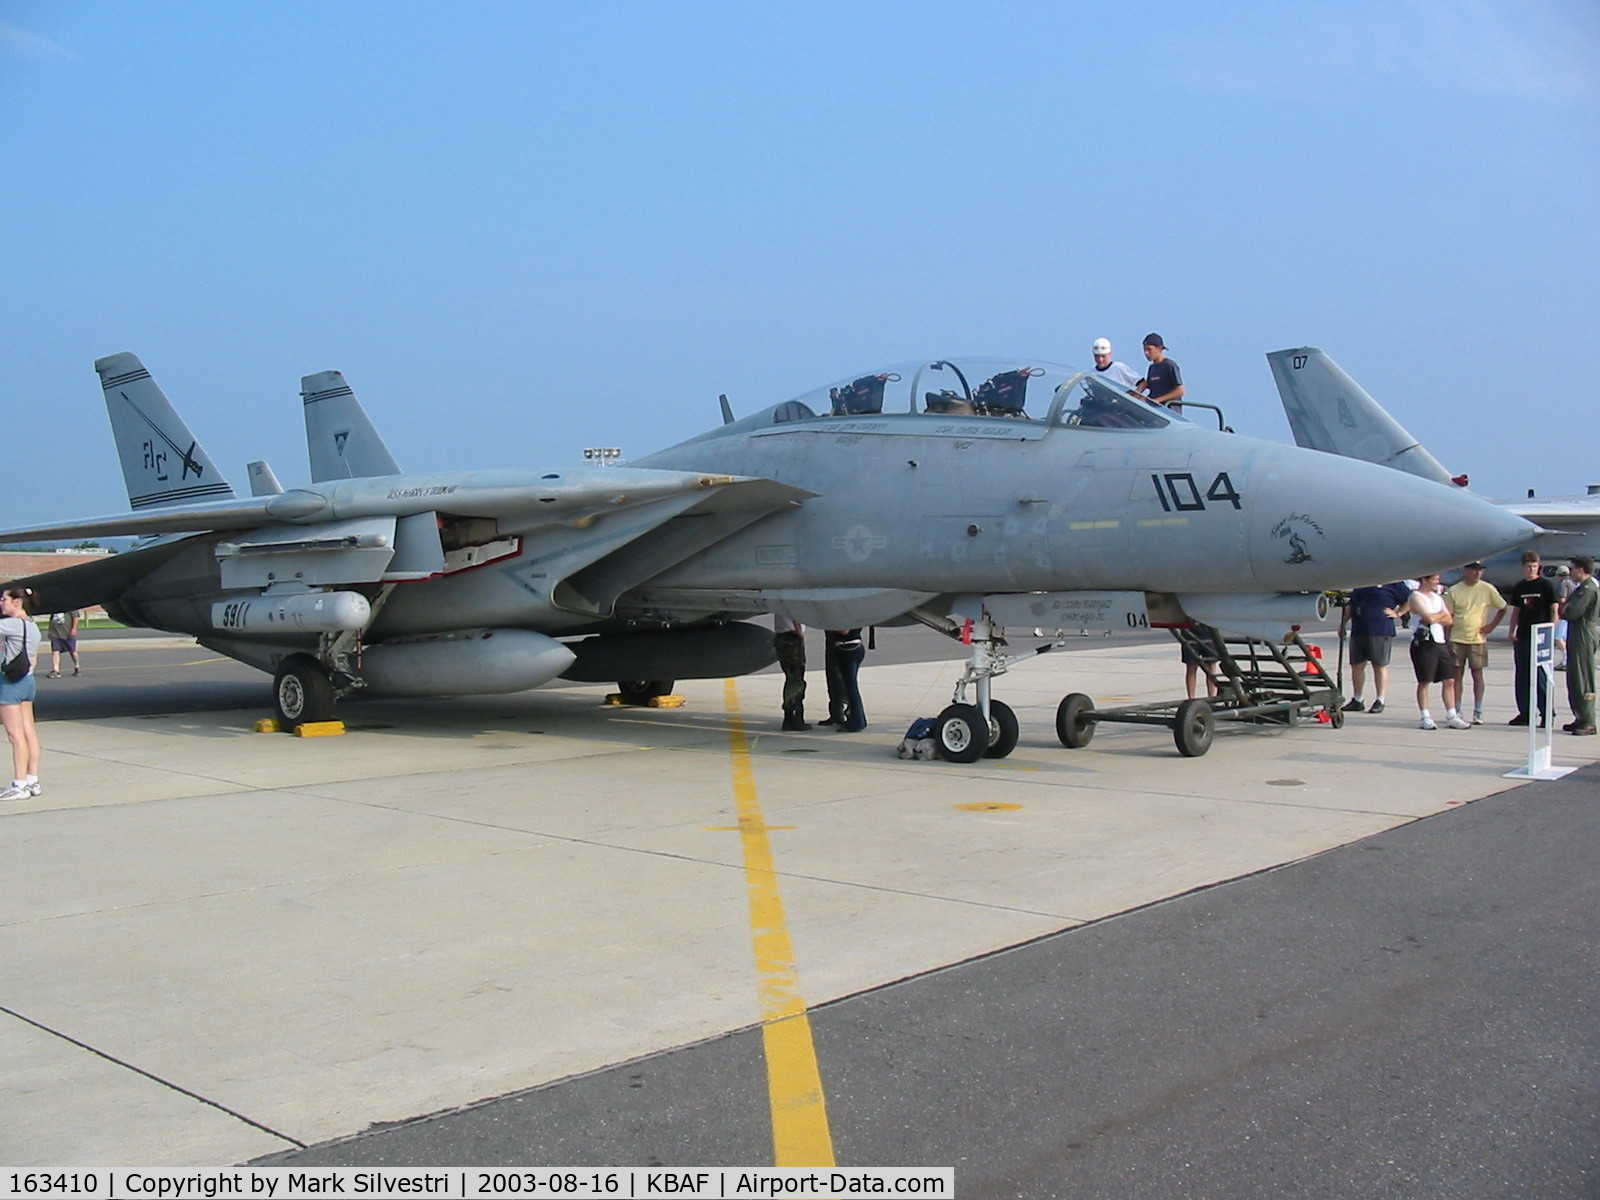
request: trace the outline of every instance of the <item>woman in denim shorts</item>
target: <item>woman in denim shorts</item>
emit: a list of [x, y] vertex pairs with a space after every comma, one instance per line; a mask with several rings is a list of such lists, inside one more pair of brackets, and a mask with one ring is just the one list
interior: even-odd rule
[[0, 594], [0, 662], [8, 662], [20, 651], [25, 653], [30, 670], [20, 681], [12, 682], [0, 676], [0, 718], [12, 747], [14, 774], [11, 786], [0, 792], [0, 801], [17, 800], [39, 795], [41, 790], [38, 778], [41, 750], [36, 729], [33, 704], [36, 687], [32, 666], [39, 647], [40, 635], [37, 625], [28, 617], [26, 603], [30, 593], [26, 589], [10, 588]]

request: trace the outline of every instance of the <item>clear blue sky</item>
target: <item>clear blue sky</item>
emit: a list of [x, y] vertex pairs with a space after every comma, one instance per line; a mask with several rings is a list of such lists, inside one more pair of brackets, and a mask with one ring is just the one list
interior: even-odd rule
[[1163, 333], [1194, 397], [1223, 403], [1240, 432], [1289, 439], [1263, 353], [1286, 345], [1319, 344], [1481, 493], [1550, 495], [1600, 482], [1596, 217], [1600, 215], [1600, 10], [1592, 1], [1147, 4], [991, 3], [205, 3], [0, 0], [0, 378], [8, 448], [26, 430], [37, 468], [7, 494], [5, 524], [37, 523], [127, 507], [91, 360], [118, 350], [139, 353], [237, 487], [247, 459], [267, 457], [290, 486], [307, 475], [297, 388], [303, 373], [343, 369], [406, 469], [574, 465], [585, 445], [617, 445], [637, 456], [716, 424], [719, 391], [742, 413], [846, 374], [921, 356], [996, 353], [1087, 364], [1090, 340], [1108, 335], [1131, 363], [1146, 331]]

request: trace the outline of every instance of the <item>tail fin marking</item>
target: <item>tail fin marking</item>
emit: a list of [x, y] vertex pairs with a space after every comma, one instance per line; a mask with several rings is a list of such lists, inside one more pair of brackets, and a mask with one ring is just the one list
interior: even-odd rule
[[235, 492], [210, 459], [138, 358], [131, 353], [120, 353], [96, 360], [95, 367], [100, 379], [132, 509], [211, 500], [235, 498]]

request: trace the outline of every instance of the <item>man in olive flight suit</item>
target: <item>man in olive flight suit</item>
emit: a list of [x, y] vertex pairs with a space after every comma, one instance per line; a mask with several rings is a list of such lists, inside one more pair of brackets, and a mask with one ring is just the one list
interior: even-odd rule
[[1562, 610], [1568, 623], [1567, 676], [1568, 700], [1575, 720], [1564, 728], [1575, 736], [1596, 734], [1595, 713], [1595, 671], [1597, 640], [1596, 620], [1600, 613], [1600, 589], [1594, 578], [1594, 560], [1581, 554], [1570, 561], [1570, 575], [1577, 583]]

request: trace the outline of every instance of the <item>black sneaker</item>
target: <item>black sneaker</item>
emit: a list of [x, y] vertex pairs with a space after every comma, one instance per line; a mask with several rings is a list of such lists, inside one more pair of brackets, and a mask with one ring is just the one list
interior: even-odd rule
[[1343, 712], [1354, 712], [1358, 713], [1367, 711], [1363, 701], [1358, 698], [1354, 698], [1343, 706]]
[[1374, 715], [1382, 713], [1386, 707], [1382, 700], [1375, 700], [1368, 711]]
[[1508, 721], [1507, 724], [1513, 726], [1526, 726], [1530, 723], [1530, 719], [1528, 715], [1524, 713], [1519, 713]]

